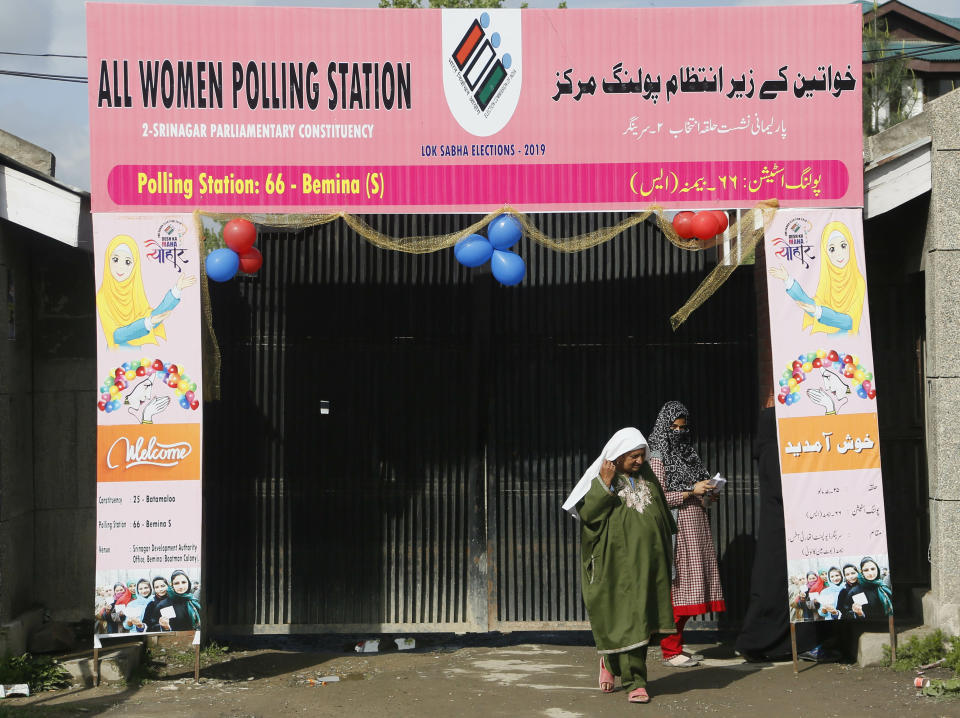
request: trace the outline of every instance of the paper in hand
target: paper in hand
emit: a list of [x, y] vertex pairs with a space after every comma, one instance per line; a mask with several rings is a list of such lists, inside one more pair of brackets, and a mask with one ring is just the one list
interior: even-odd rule
[[708, 480], [708, 484], [711, 488], [713, 493], [718, 494], [723, 487], [726, 483], [727, 480], [721, 476], [720, 476], [719, 471], [715, 476]]

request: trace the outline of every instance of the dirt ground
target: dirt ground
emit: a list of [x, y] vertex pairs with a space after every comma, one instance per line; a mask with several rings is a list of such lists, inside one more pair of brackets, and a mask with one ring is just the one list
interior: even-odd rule
[[[291, 639], [228, 647], [225, 651], [206, 649], [200, 684], [193, 682], [192, 655], [172, 646], [152, 650], [153, 665], [140, 669], [127, 686], [109, 685], [42, 693], [28, 699], [12, 698], [0, 701], [0, 716], [195, 716], [205, 718], [247, 718], [297, 714], [311, 716], [414, 716], [472, 718], [507, 716], [541, 716], [551, 718], [619, 716], [628, 711], [651, 716], [679, 716], [717, 713], [729, 716], [802, 716], [806, 717], [907, 716], [914, 718], [960, 716], [960, 701], [920, 697], [912, 684], [914, 674], [842, 664], [802, 664], [798, 675], [790, 663], [747, 664], [724, 645], [697, 645], [706, 658], [704, 665], [687, 670], [662, 666], [659, 649], [652, 648], [649, 657], [651, 705], [628, 705], [624, 691], [603, 695], [597, 688], [597, 655], [587, 640], [570, 640], [570, 636], [516, 636], [505, 634], [495, 639], [413, 637], [418, 645], [412, 651], [359, 654], [340, 640]], [[336, 676], [340, 681], [320, 682], [326, 676]], [[948, 677], [931, 671], [929, 677]]]

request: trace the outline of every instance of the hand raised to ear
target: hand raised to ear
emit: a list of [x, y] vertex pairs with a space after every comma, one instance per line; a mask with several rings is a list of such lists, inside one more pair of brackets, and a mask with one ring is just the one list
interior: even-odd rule
[[605, 460], [601, 463], [600, 472], [600, 477], [604, 484], [609, 487], [616, 472], [615, 464], [609, 460]]

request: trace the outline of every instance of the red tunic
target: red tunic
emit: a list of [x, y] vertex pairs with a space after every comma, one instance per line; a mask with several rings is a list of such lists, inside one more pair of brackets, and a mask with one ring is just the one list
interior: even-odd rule
[[708, 514], [698, 498], [692, 495], [684, 502], [681, 491], [666, 491], [663, 464], [659, 458], [650, 458], [649, 463], [664, 490], [668, 506], [671, 510], [679, 508], [677, 517], [678, 531], [676, 538], [674, 565], [675, 569], [671, 595], [675, 619], [681, 616], [693, 616], [711, 612], [725, 612], [725, 604], [717, 564], [716, 554], [710, 529]]

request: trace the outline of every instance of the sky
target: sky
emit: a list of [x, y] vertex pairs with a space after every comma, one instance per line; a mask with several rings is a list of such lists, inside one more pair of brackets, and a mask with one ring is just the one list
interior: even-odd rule
[[[53, 152], [56, 157], [56, 176], [60, 181], [81, 189], [89, 189], [89, 129], [87, 99], [87, 88], [85, 84], [0, 75], [0, 128]], [[86, 55], [85, 4], [82, 0], [33, 0], [29, 3], [13, 3], [19, 10], [15, 13], [7, 6], [0, 24], [0, 51], [10, 53]], [[74, 76], [87, 76], [85, 59], [25, 57], [0, 54], [0, 69]], [[613, 7], [675, 7], [741, 5], [780, 5], [776, 0], [609, 0], [598, 2], [567, 0], [568, 8]], [[153, 0], [154, 4], [229, 5], [343, 7], [377, 7], [377, 0], [222, 0], [215, 2], [196, 0], [180, 2]], [[956, 0], [906, 0], [905, 4], [925, 12], [955, 17], [960, 15]], [[556, 8], [557, 0], [529, 0], [531, 8]], [[791, 4], [838, 4], [830, 0], [792, 0]], [[519, 0], [506, 0], [504, 7], [519, 7]]]

